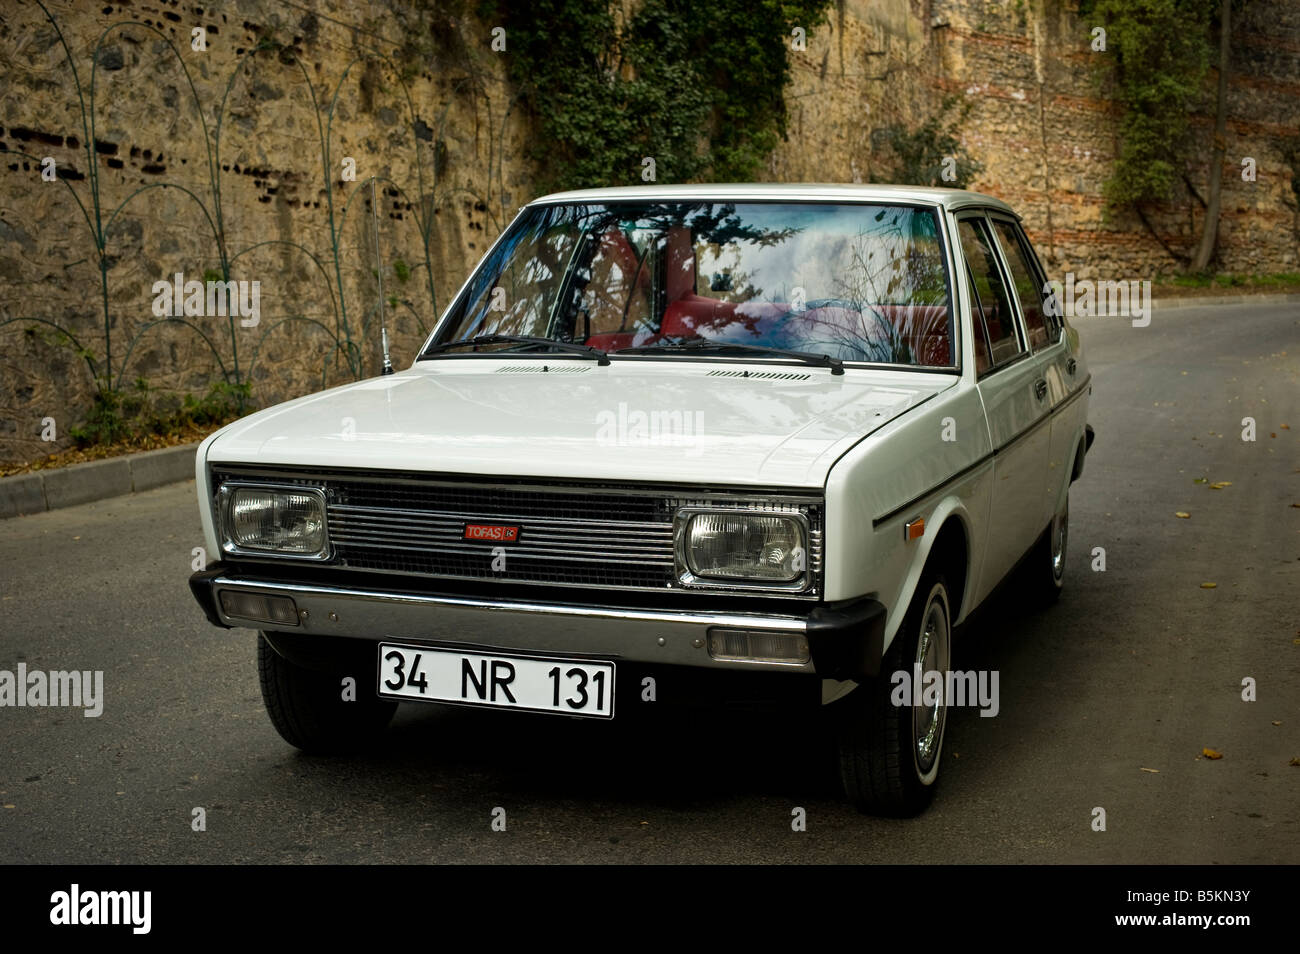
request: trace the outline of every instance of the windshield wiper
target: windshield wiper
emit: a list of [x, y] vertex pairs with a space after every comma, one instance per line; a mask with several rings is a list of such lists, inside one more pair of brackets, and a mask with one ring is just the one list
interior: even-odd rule
[[839, 359], [826, 354], [783, 349], [751, 344], [701, 340], [693, 340], [684, 342], [672, 342], [665, 345], [645, 345], [619, 349], [613, 354], [627, 354], [675, 351], [709, 352], [716, 353], [734, 352], [771, 355], [796, 359], [812, 365], [830, 368], [833, 375], [844, 375], [843, 362]]
[[455, 348], [502, 343], [512, 343], [547, 347], [566, 352], [586, 355], [597, 358], [599, 365], [603, 366], [611, 364], [607, 352], [589, 345], [540, 337], [503, 334], [491, 334], [433, 345], [420, 356], [425, 357]]

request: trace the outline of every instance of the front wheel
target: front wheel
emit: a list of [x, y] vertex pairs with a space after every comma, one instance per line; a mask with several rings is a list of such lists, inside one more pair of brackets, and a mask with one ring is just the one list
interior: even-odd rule
[[[942, 574], [932, 573], [923, 577], [904, 622], [884, 658], [879, 676], [862, 684], [837, 704], [837, 734], [841, 778], [846, 796], [859, 810], [871, 814], [899, 817], [916, 815], [930, 803], [938, 776], [947, 714], [946, 684], [951, 658], [951, 605], [947, 584]], [[923, 689], [937, 681], [937, 692]]]
[[377, 698], [372, 683], [374, 673], [348, 672], [339, 667], [317, 669], [295, 664], [278, 653], [263, 634], [259, 632], [257, 654], [259, 678], [265, 707], [276, 730], [291, 745], [311, 754], [339, 754], [358, 750], [382, 734], [395, 712], [397, 703]]

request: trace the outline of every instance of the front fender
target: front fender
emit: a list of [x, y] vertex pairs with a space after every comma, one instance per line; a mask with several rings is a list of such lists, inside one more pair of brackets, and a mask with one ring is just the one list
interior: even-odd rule
[[974, 521], [964, 501], [955, 494], [949, 494], [936, 502], [925, 516], [925, 531], [919, 541], [904, 542], [904, 547], [915, 547], [908, 560], [906, 572], [897, 591], [884, 602], [892, 609], [887, 619], [883, 649], [887, 651], [904, 620], [941, 532], [951, 518], [961, 523], [966, 552], [961, 555], [966, 568], [960, 599], [961, 610], [952, 625], [960, 623], [966, 616], [973, 594], [973, 588], [976, 578], [972, 540], [976, 540]]

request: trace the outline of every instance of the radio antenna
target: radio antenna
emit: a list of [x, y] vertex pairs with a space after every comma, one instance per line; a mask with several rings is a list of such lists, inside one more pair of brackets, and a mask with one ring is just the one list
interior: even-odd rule
[[374, 226], [375, 242], [376, 270], [378, 283], [381, 332], [382, 366], [380, 375], [390, 375], [395, 372], [391, 362], [384, 313], [384, 301], [382, 279], [383, 268], [380, 256], [378, 215], [377, 210], [376, 178], [372, 175], [371, 179], [372, 191], [372, 214]]

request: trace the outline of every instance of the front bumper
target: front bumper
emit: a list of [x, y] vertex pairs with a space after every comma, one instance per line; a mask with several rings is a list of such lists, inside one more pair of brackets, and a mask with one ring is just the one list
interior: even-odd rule
[[[245, 627], [370, 641], [393, 640], [427, 645], [596, 658], [656, 664], [813, 674], [832, 679], [867, 678], [879, 672], [886, 612], [883, 605], [871, 599], [809, 604], [807, 609], [776, 613], [703, 609], [670, 609], [468, 596], [317, 581], [271, 580], [247, 568], [219, 564], [190, 576], [190, 588], [212, 624], [224, 627]], [[812, 658], [804, 664], [713, 659], [709, 652], [709, 631], [715, 627], [804, 635]], [[292, 598], [299, 614], [297, 627], [227, 616], [219, 595], [226, 591]]]

